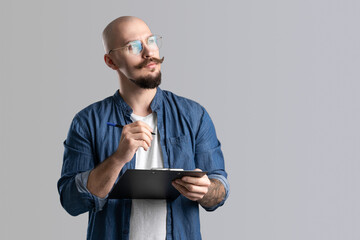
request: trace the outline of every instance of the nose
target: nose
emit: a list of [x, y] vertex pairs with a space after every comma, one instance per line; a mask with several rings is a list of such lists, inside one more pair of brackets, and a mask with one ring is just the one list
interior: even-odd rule
[[154, 52], [155, 50], [151, 48], [148, 47], [147, 44], [143, 44], [143, 51], [142, 53], [144, 58], [149, 58], [154, 56], [155, 52]]

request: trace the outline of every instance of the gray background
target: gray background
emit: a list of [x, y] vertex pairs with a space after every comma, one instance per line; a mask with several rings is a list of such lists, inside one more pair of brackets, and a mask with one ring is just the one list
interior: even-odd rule
[[74, 218], [67, 214], [60, 205], [56, 185], [61, 170], [63, 149], [62, 143], [65, 138], [72, 118], [81, 109], [114, 93], [119, 88], [116, 74], [103, 63], [101, 32], [108, 22], [121, 15], [135, 15], [145, 20], [154, 33], [163, 35], [164, 43], [160, 53], [165, 56], [162, 87], [197, 101], [207, 108], [216, 126], [218, 137], [222, 143], [231, 187], [231, 196], [223, 207], [212, 213], [201, 211], [203, 239], [284, 240], [322, 239], [351, 240], [360, 239], [360, 162], [359, 91], [360, 67], [360, 2], [355, 0], [319, 0], [183, 1], [73, 1], [7, 0], [0, 3], [1, 51], [0, 58], [1, 98], [0, 147], [1, 155], [0, 182], [1, 190], [0, 239], [86, 239], [87, 213]]

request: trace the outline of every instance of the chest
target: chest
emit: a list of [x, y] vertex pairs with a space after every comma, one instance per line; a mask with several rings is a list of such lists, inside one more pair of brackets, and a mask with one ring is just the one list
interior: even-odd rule
[[[143, 168], [155, 167], [176, 168], [181, 168], [187, 170], [191, 170], [196, 168], [195, 159], [195, 135], [191, 126], [187, 121], [180, 119], [176, 120], [170, 117], [164, 120], [163, 116], [158, 116], [156, 123], [155, 121], [156, 126], [150, 126], [156, 130], [156, 140], [153, 145], [153, 152], [146, 157], [157, 158], [153, 166], [147, 162], [138, 164], [136, 160], [136, 153], [133, 158], [124, 168], [125, 171], [128, 168], [133, 169], [138, 167]], [[98, 163], [97, 164], [103, 161], [115, 152], [119, 145], [122, 132], [122, 128], [106, 128], [101, 131], [97, 132], [93, 141], [94, 151]], [[145, 157], [144, 151], [141, 147], [137, 154]], [[163, 166], [159, 166], [159, 159], [162, 158]]]

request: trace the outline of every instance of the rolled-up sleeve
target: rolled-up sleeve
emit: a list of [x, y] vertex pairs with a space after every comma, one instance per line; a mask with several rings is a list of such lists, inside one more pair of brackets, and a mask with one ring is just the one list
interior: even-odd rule
[[218, 204], [209, 208], [205, 207], [203, 208], [207, 211], [213, 211], [224, 204], [229, 195], [230, 190], [229, 185], [227, 178], [227, 174], [225, 170], [224, 157], [221, 149], [221, 145], [217, 137], [214, 125], [210, 117], [203, 107], [203, 113], [200, 124], [199, 129], [196, 135], [195, 156], [195, 161], [197, 167], [203, 170], [208, 171], [208, 177], [211, 179], [216, 179], [220, 181], [224, 186], [225, 190], [225, 198]]
[[230, 188], [227, 178], [224, 177], [224, 176], [216, 174], [211, 174], [207, 176], [209, 177], [207, 178], [212, 179], [216, 179], [220, 181], [224, 186], [225, 192], [225, 196], [223, 200], [218, 204], [214, 206], [210, 207], [202, 207], [207, 211], [213, 211], [224, 204], [228, 197], [229, 196]]
[[95, 159], [91, 144], [91, 137], [89, 131], [85, 131], [76, 115], [70, 127], [67, 138], [64, 142], [64, 149], [63, 163], [61, 175], [57, 185], [60, 196], [60, 201], [65, 210], [71, 215], [75, 216], [91, 210], [94, 211], [100, 211], [106, 202], [106, 199], [100, 199], [96, 196], [90, 193], [86, 188], [86, 184], [88, 175], [95, 165]]
[[[88, 178], [91, 170], [77, 174], [75, 178], [75, 182], [79, 192], [87, 193], [91, 194], [86, 187], [87, 185]], [[107, 201], [107, 195], [105, 198], [101, 198], [94, 195], [93, 196], [95, 199], [95, 210], [98, 211], [102, 210], [103, 208], [103, 207]]]

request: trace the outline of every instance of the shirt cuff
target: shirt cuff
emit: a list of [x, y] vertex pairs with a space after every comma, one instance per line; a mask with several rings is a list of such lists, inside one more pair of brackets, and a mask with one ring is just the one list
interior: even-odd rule
[[94, 195], [89, 192], [86, 186], [87, 186], [87, 183], [89, 175], [91, 171], [92, 170], [87, 170], [89, 171], [78, 173], [75, 177], [75, 183], [77, 188], [80, 193], [86, 193], [92, 195], [95, 201], [96, 212], [102, 210], [107, 201], [107, 195], [105, 198], [101, 198]]
[[220, 181], [224, 186], [225, 190], [225, 198], [218, 204], [214, 206], [210, 207], [202, 207], [207, 211], [213, 211], [219, 207], [223, 205], [227, 198], [228, 198], [230, 190], [229, 185], [228, 179], [223, 176], [218, 174], [211, 174], [207, 176], [209, 177], [207, 178], [212, 179], [216, 179]]

